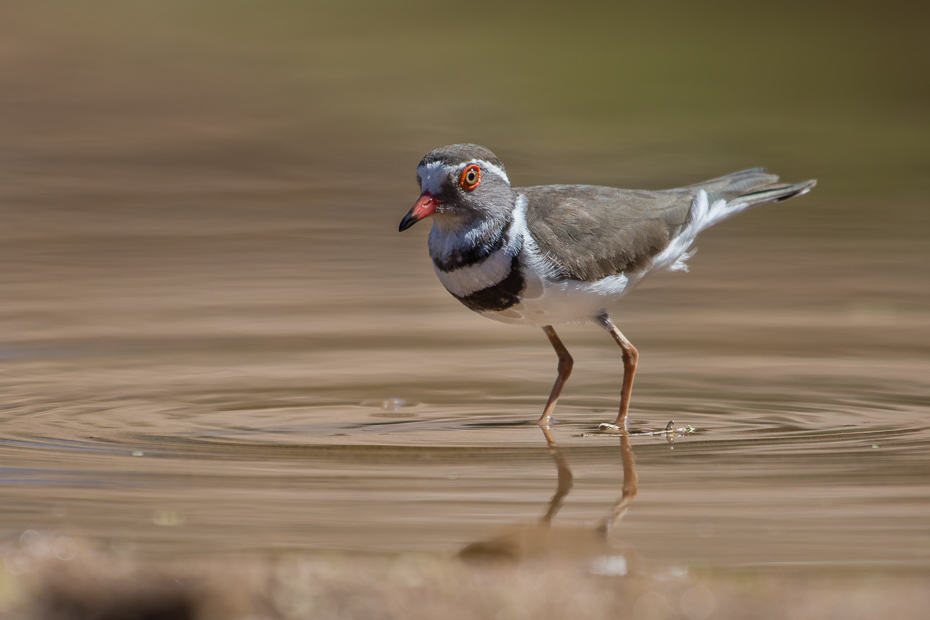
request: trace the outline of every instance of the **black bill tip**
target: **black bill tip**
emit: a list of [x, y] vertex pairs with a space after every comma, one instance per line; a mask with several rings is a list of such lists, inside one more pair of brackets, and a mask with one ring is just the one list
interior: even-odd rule
[[418, 219], [409, 212], [401, 221], [399, 227], [399, 232], [402, 232], [408, 229], [417, 223]]

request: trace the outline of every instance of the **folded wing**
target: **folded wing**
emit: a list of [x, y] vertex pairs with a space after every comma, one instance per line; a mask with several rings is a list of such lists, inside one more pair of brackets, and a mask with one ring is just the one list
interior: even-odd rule
[[[809, 181], [793, 185], [779, 183], [777, 177], [758, 167], [694, 185], [666, 191], [625, 190], [599, 186], [567, 185], [542, 186], [516, 189], [527, 196], [527, 225], [541, 252], [548, 257], [554, 269], [565, 279], [593, 282], [605, 277], [650, 268], [653, 259], [689, 226], [695, 197], [703, 188], [710, 203], [722, 200], [732, 203], [745, 203], [744, 207], [731, 211], [735, 213], [748, 207], [787, 199], [807, 192], [817, 182]], [[687, 231], [693, 235], [699, 231]]]

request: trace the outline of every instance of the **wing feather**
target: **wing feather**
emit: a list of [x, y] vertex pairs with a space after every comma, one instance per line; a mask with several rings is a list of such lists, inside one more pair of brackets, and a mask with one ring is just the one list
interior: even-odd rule
[[527, 196], [527, 225], [541, 251], [549, 256], [562, 275], [568, 279], [592, 282], [610, 276], [648, 266], [654, 256], [663, 250], [687, 222], [692, 196], [684, 193], [638, 191], [595, 186], [555, 185], [516, 189]]

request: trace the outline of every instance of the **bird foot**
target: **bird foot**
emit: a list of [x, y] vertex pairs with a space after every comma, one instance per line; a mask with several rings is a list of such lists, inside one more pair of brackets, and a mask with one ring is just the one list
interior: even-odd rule
[[598, 427], [598, 432], [620, 434], [626, 432], [635, 435], [662, 436], [666, 436], [689, 435], [694, 433], [697, 429], [689, 424], [684, 427], [675, 427], [674, 421], [670, 421], [663, 430], [645, 429], [640, 429], [631, 431], [616, 424], [610, 423], [601, 423]]

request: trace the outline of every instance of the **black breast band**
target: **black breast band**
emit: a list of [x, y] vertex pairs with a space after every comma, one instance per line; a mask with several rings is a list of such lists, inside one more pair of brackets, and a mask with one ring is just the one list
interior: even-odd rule
[[520, 296], [526, 285], [519, 263], [518, 254], [513, 257], [510, 268], [510, 273], [502, 280], [496, 284], [464, 296], [454, 295], [457, 299], [470, 309], [477, 312], [496, 311], [501, 311], [511, 307], [520, 302]]

